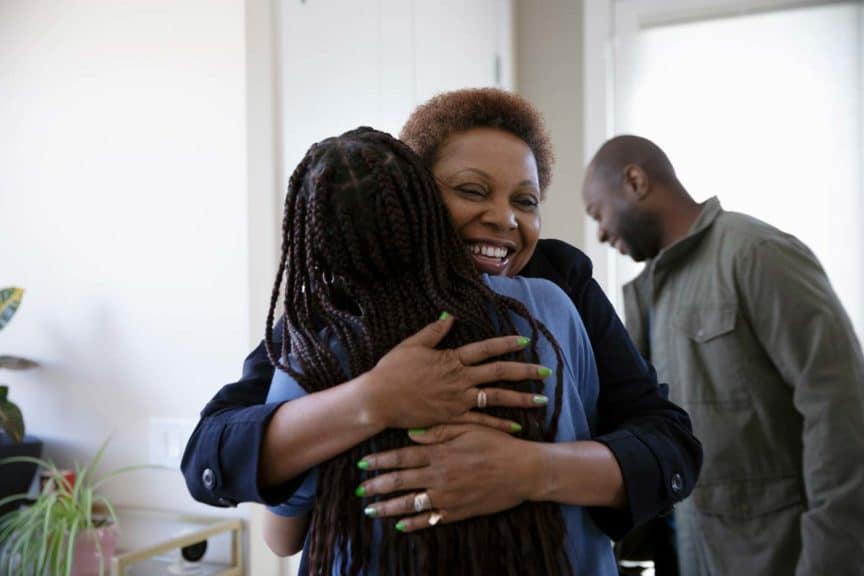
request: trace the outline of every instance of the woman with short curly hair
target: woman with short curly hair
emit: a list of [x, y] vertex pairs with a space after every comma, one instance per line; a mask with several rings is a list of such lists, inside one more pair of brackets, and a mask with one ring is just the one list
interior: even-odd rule
[[[376, 391], [388, 390], [371, 413], [360, 408], [333, 421], [342, 427], [362, 429], [386, 407], [388, 428], [424, 428], [426, 433], [410, 435], [416, 445], [364, 457], [363, 469], [378, 472], [357, 488], [377, 519], [395, 517], [406, 532], [433, 528], [429, 511], [414, 512], [411, 501], [392, 493], [407, 490], [428, 493], [442, 524], [497, 513], [530, 501], [549, 501], [586, 507], [597, 527], [615, 539], [689, 495], [701, 467], [701, 447], [693, 435], [688, 415], [661, 394], [652, 368], [641, 358], [603, 292], [593, 279], [591, 262], [580, 250], [556, 240], [540, 240], [540, 203], [551, 176], [552, 160], [548, 137], [539, 115], [525, 99], [496, 89], [471, 89], [442, 93], [414, 111], [401, 134], [433, 174], [456, 229], [468, 247], [476, 269], [491, 275], [539, 277], [554, 281], [569, 297], [583, 319], [596, 361], [600, 384], [596, 417], [590, 424], [591, 438], [567, 443], [530, 442], [492, 432], [503, 425], [477, 410], [476, 390], [485, 383], [523, 378], [500, 362], [493, 377], [476, 369], [494, 355], [489, 343], [476, 343], [488, 353], [466, 359], [459, 350], [435, 349], [443, 335], [410, 340], [395, 348], [370, 371], [341, 385], [344, 392], [373, 383]], [[287, 403], [263, 405], [273, 372], [262, 343], [247, 359], [243, 379], [226, 387], [203, 409], [201, 422], [189, 440], [182, 468], [194, 498], [220, 506], [246, 500], [276, 504], [287, 499], [304, 479], [302, 472], [312, 465], [285, 440], [288, 430], [304, 424], [306, 414], [296, 414]], [[545, 400], [509, 390], [490, 392], [484, 405], [530, 409]]]

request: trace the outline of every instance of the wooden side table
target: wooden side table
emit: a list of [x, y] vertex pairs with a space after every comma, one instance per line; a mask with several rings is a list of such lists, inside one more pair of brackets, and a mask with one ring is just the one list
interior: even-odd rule
[[[242, 520], [203, 516], [140, 508], [117, 508], [119, 538], [116, 552], [111, 562], [111, 576], [150, 576], [175, 574], [181, 576], [243, 576], [242, 540], [244, 525]], [[203, 552], [199, 561], [187, 561], [182, 558], [181, 549], [198, 544], [199, 552], [204, 548], [203, 542], [207, 542], [207, 552]], [[214, 549], [213, 543], [221, 544], [218, 551]]]

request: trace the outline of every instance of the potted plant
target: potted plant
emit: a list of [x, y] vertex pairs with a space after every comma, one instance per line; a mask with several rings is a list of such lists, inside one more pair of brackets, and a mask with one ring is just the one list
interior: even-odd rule
[[[9, 457], [22, 456], [37, 458], [41, 455], [42, 442], [34, 437], [25, 435], [24, 420], [20, 409], [8, 399], [8, 386], [0, 384], [0, 459]], [[24, 461], [11, 466], [0, 477], [0, 499], [10, 495], [26, 491], [30, 485], [36, 470], [36, 465], [30, 462]], [[25, 290], [17, 287], [0, 288], [0, 331], [4, 328], [12, 318], [20, 305]], [[0, 369], [22, 370], [37, 367], [36, 362], [15, 356], [3, 355], [0, 359]], [[12, 509], [14, 505], [0, 506], [0, 516]]]
[[[0, 467], [23, 460], [34, 463], [44, 471], [44, 481], [36, 499], [0, 518], [0, 574], [18, 574], [30, 576], [101, 576], [109, 574], [117, 536], [116, 526], [117, 520], [114, 508], [108, 499], [97, 492], [105, 482], [121, 474], [140, 467], [123, 467], [96, 480], [95, 473], [107, 442], [99, 448], [89, 465], [82, 467], [76, 464], [73, 471], [59, 469], [52, 461], [22, 456], [0, 461]], [[6, 501], [27, 500], [27, 493], [6, 497]]]

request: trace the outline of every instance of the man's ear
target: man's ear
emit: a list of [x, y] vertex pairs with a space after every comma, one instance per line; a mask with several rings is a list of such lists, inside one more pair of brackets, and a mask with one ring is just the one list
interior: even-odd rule
[[634, 201], [641, 201], [648, 195], [650, 188], [648, 181], [647, 175], [643, 169], [639, 166], [634, 164], [628, 164], [624, 170], [624, 179], [625, 189]]

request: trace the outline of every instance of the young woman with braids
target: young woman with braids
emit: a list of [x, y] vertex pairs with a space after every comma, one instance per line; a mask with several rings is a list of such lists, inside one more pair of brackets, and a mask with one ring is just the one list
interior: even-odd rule
[[[377, 362], [440, 310], [450, 310], [457, 320], [441, 344], [451, 348], [506, 334], [518, 341], [520, 333], [531, 337], [524, 352], [536, 377], [548, 373], [542, 362], [556, 367], [546, 386], [536, 380], [495, 385], [543, 393], [553, 400], [546, 411], [491, 407], [487, 412], [509, 423], [507, 432], [520, 431], [521, 442], [588, 440], [596, 411], [598, 383], [593, 357], [581, 320], [560, 288], [545, 280], [481, 276], [452, 222], [430, 172], [407, 146], [383, 133], [365, 127], [314, 145], [291, 177], [283, 217], [283, 249], [266, 326], [272, 326], [283, 279], [285, 283], [281, 347], [276, 348], [269, 328], [265, 345], [277, 368], [267, 402], [291, 401], [297, 411], [313, 410], [321, 395], [330, 392], [329, 408], [341, 413], [356, 409], [363, 401], [346, 392], [340, 383], [373, 369]], [[316, 452], [319, 467], [284, 505], [273, 507], [264, 535], [277, 553], [290, 553], [302, 545], [306, 521], [312, 516], [301, 574], [543, 575], [616, 573], [609, 542], [580, 507], [530, 501], [503, 512], [410, 535], [398, 533], [403, 524], [370, 519], [378, 509], [347, 489], [370, 477], [362, 468], [370, 451], [403, 447], [411, 442], [404, 430], [372, 425], [363, 430], [329, 429], [329, 454], [312, 447], [321, 441], [317, 429], [330, 426], [334, 413], [317, 412], [317, 421], [290, 432], [297, 459], [305, 452]], [[408, 492], [404, 498], [426, 515], [435, 502], [427, 492]], [[472, 392], [482, 405], [489, 396], [485, 388]], [[509, 440], [505, 431], [496, 435]]]
[[[653, 369], [641, 358], [607, 299], [593, 278], [590, 260], [578, 249], [556, 240], [540, 240], [539, 204], [551, 177], [552, 160], [548, 136], [536, 110], [521, 97], [492, 88], [444, 92], [414, 111], [400, 135], [432, 172], [459, 234], [469, 244], [475, 267], [489, 274], [546, 278], [561, 287], [579, 312], [591, 341], [601, 385], [591, 440], [564, 444], [532, 442], [495, 433], [506, 424], [474, 411], [477, 387], [492, 382], [527, 379], [526, 370], [513, 363], [481, 364], [485, 360], [519, 349], [514, 340], [481, 340], [455, 348], [435, 349], [454, 324], [453, 319], [432, 323], [391, 350], [370, 371], [345, 382], [343, 390], [355, 391], [368, 384], [376, 395], [347, 414], [328, 411], [334, 424], [363, 428], [386, 412], [388, 428], [429, 427], [424, 434], [410, 436], [415, 445], [368, 455], [364, 461], [370, 470], [389, 471], [363, 483], [365, 494], [379, 498], [376, 515], [402, 519], [406, 531], [429, 529], [429, 512], [414, 514], [411, 500], [392, 495], [397, 487], [426, 491], [445, 518], [431, 532], [448, 523], [507, 510], [531, 499], [587, 506], [594, 522], [615, 540], [690, 494], [701, 465], [701, 447], [693, 435], [688, 415], [661, 394]], [[275, 504], [287, 500], [304, 478], [297, 475], [315, 464], [284, 439], [307, 424], [310, 412], [295, 410], [291, 402], [264, 404], [274, 371], [262, 343], [247, 358], [241, 380], [223, 387], [202, 412], [202, 417], [187, 446], [182, 466], [189, 490], [197, 500], [219, 506], [231, 506], [242, 500]], [[488, 406], [533, 408], [532, 395], [496, 387], [488, 390]], [[323, 429], [319, 448], [325, 447], [329, 437]]]

